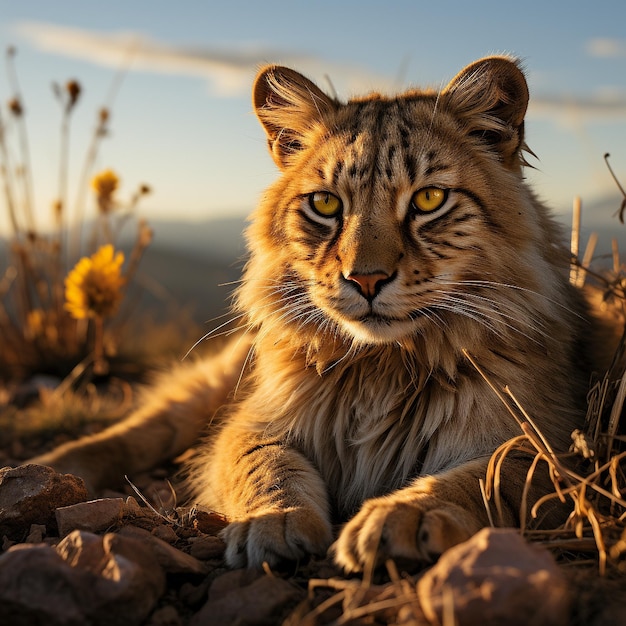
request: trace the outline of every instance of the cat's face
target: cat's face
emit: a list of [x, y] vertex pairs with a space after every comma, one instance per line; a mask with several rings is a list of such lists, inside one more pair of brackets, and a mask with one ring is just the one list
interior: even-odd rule
[[273, 156], [284, 173], [264, 198], [250, 236], [253, 255], [250, 273], [264, 272], [267, 280], [280, 282], [271, 290], [276, 302], [263, 304], [297, 329], [315, 328], [317, 332], [338, 333], [362, 343], [385, 343], [399, 340], [434, 324], [445, 326], [450, 315], [458, 314], [487, 320], [494, 303], [486, 283], [495, 284], [510, 273], [518, 250], [528, 236], [528, 225], [518, 217], [519, 152], [522, 142], [525, 83], [514, 63], [499, 59], [495, 67], [511, 72], [509, 90], [522, 91], [521, 101], [515, 107], [498, 99], [499, 111], [508, 106], [506, 122], [493, 112], [480, 111], [479, 121], [469, 122], [460, 103], [469, 96], [482, 102], [485, 96], [468, 92], [477, 90], [474, 74], [458, 77], [444, 94], [413, 92], [391, 99], [375, 96], [343, 105], [325, 96], [304, 78], [285, 69], [278, 79], [274, 68], [259, 77], [255, 94], [258, 114], [267, 131]]
[[458, 281], [480, 277], [477, 268], [483, 265], [490, 217], [483, 207], [484, 202], [475, 192], [477, 185], [484, 186], [479, 170], [467, 159], [468, 146], [455, 145], [440, 117], [433, 119], [435, 99], [389, 102], [378, 100], [351, 105], [342, 111], [341, 125], [303, 150], [301, 163], [293, 173], [277, 213], [288, 235], [285, 245], [290, 250], [291, 266], [306, 289], [313, 304], [360, 341], [378, 342], [394, 340], [438, 319], [440, 310], [456, 306], [454, 294]]

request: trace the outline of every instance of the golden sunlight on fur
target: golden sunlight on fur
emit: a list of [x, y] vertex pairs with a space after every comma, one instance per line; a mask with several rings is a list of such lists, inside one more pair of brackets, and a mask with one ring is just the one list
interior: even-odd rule
[[[254, 567], [326, 552], [331, 546], [336, 560], [346, 571], [360, 571], [389, 557], [424, 564], [489, 523], [479, 487], [491, 454], [505, 440], [520, 433], [515, 420], [464, 355], [466, 349], [497, 387], [508, 384], [556, 450], [567, 451], [571, 432], [583, 422], [586, 385], [594, 365], [588, 357], [595, 327], [581, 294], [568, 283], [569, 256], [556, 223], [524, 183], [524, 118], [528, 101], [527, 83], [518, 64], [507, 57], [490, 57], [468, 66], [442, 91], [413, 90], [393, 97], [373, 94], [344, 103], [330, 97], [298, 72], [273, 65], [261, 70], [254, 85], [253, 103], [280, 175], [261, 200], [246, 236], [250, 255], [235, 307], [243, 317], [242, 330], [215, 359], [185, 366], [165, 376], [144, 393], [144, 404], [126, 421], [101, 434], [67, 445], [34, 461], [83, 476], [94, 490], [173, 456], [206, 437], [191, 465], [189, 482], [194, 501], [227, 515], [231, 522], [224, 532], [228, 565]], [[504, 524], [515, 525], [528, 459], [509, 456], [503, 467]], [[336, 522], [346, 523], [336, 538], [331, 530]], [[543, 520], [558, 513], [554, 510], [540, 510]], [[545, 487], [538, 476], [534, 486], [539, 495]]]

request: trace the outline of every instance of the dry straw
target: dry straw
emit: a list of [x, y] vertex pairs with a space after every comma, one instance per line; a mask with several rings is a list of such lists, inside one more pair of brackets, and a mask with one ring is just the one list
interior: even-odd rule
[[[582, 262], [578, 258], [582, 204], [578, 199], [574, 201], [572, 235], [572, 268], [569, 279], [576, 287], [583, 288], [588, 277], [596, 283], [593, 289], [601, 294], [601, 306], [612, 311], [622, 328], [622, 334], [610, 367], [604, 376], [592, 384], [588, 394], [588, 409], [584, 428], [572, 433], [572, 446], [568, 455], [556, 454], [540, 430], [518, 401], [510, 388], [496, 389], [470, 354], [465, 355], [486, 380], [520, 425], [521, 434], [500, 446], [491, 458], [484, 486], [484, 493], [489, 513], [492, 502], [500, 520], [502, 506], [500, 492], [501, 466], [511, 452], [524, 452], [532, 458], [527, 475], [520, 506], [521, 532], [534, 541], [540, 542], [562, 555], [567, 554], [575, 564], [590, 554], [595, 554], [600, 574], [605, 574], [610, 564], [620, 571], [624, 570], [623, 559], [626, 552], [626, 449], [625, 424], [621, 423], [626, 395], [626, 334], [625, 330], [626, 281], [620, 260], [616, 239], [612, 243], [612, 270], [599, 272], [590, 267], [597, 236], [591, 235]], [[527, 528], [531, 519], [537, 518], [540, 507], [554, 500], [569, 504], [570, 512], [564, 525], [553, 529], [531, 530]], [[547, 468], [555, 490], [534, 502], [529, 502], [529, 494], [535, 472], [543, 463]], [[618, 212], [621, 222], [626, 203], [626, 194], [610, 167], [607, 154], [605, 160], [624, 198]], [[571, 461], [574, 454], [579, 461], [575, 464]]]
[[[121, 339], [114, 331], [122, 302], [144, 252], [151, 240], [151, 229], [142, 221], [137, 222], [137, 233], [126, 268], [122, 269], [123, 255], [117, 248], [122, 228], [130, 219], [135, 220], [135, 209], [140, 199], [151, 191], [147, 185], [140, 185], [129, 201], [122, 202], [118, 196], [121, 183], [116, 173], [109, 169], [93, 176], [101, 142], [109, 133], [110, 106], [123, 74], [118, 74], [105, 106], [100, 109], [81, 172], [75, 206], [69, 212], [68, 193], [71, 120], [81, 98], [82, 86], [75, 80], [53, 85], [54, 94], [61, 106], [57, 196], [52, 203], [52, 230], [47, 231], [37, 225], [25, 110], [15, 67], [16, 50], [10, 47], [6, 54], [7, 75], [12, 93], [4, 114], [0, 108], [0, 181], [7, 209], [10, 231], [6, 246], [7, 262], [0, 272], [0, 340], [4, 348], [0, 359], [0, 379], [7, 381], [22, 380], [36, 374], [70, 375], [59, 389], [64, 390], [78, 381], [90, 380], [93, 375], [108, 373]], [[88, 182], [91, 177], [95, 213], [87, 219]], [[86, 224], [91, 224], [91, 233], [85, 238], [83, 232]]]

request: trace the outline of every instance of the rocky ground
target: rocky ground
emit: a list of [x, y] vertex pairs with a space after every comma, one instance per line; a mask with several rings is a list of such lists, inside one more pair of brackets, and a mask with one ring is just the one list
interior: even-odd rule
[[526, 543], [514, 530], [484, 530], [468, 542], [449, 551], [431, 569], [408, 575], [392, 564], [369, 580], [344, 577], [328, 559], [288, 565], [280, 571], [227, 570], [223, 562], [224, 545], [218, 535], [227, 521], [215, 512], [177, 507], [168, 479], [174, 468], [162, 467], [96, 499], [89, 499], [81, 479], [34, 465], [9, 467], [37, 452], [15, 443], [0, 456], [0, 503], [0, 624], [53, 626], [120, 625], [178, 626], [275, 624], [320, 626], [325, 624], [479, 625], [626, 625], [626, 577], [615, 570], [605, 578], [598, 577], [596, 564], [560, 565], [546, 548]]

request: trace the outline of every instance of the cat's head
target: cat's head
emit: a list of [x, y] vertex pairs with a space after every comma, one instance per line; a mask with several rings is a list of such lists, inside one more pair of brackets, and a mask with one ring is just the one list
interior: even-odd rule
[[513, 313], [498, 301], [496, 284], [531, 288], [537, 264], [538, 217], [522, 181], [523, 124], [528, 101], [527, 83], [517, 63], [505, 57], [491, 57], [472, 64], [456, 76], [443, 91], [414, 90], [392, 97], [375, 94], [343, 103], [325, 94], [315, 84], [293, 70], [272, 65], [261, 70], [252, 91], [255, 111], [267, 135], [270, 151], [282, 174], [264, 195], [247, 235], [251, 256], [239, 301], [255, 324], [278, 324], [305, 337], [338, 337], [359, 343], [389, 343], [424, 331], [429, 327], [445, 328], [455, 315], [493, 329], [496, 315], [508, 326]]

